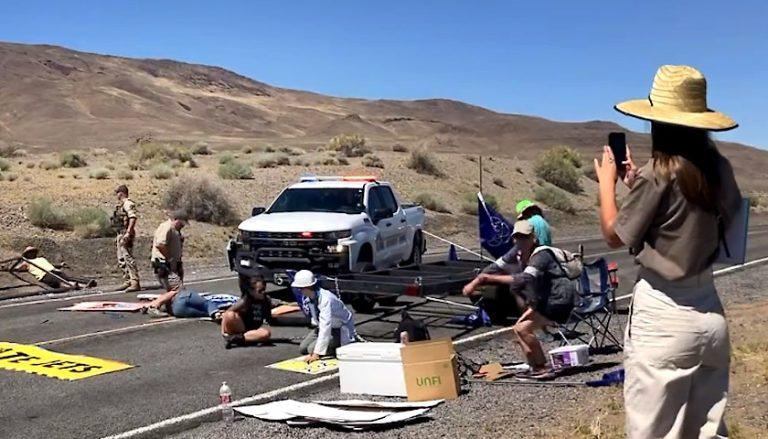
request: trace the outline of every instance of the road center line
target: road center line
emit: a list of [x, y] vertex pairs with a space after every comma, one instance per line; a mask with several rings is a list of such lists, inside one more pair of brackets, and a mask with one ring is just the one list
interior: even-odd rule
[[51, 340], [32, 343], [36, 346], [45, 346], [60, 343], [83, 339], [99, 336], [129, 332], [136, 330], [140, 330], [149, 327], [153, 327], [175, 322], [192, 321], [199, 320], [197, 319], [185, 319], [169, 317], [168, 318], [158, 319], [150, 322], [114, 329], [99, 331]]

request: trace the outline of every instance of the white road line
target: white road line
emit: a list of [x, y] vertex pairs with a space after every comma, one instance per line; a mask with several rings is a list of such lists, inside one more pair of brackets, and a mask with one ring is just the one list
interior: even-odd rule
[[[80, 299], [85, 298], [110, 296], [115, 295], [124, 294], [124, 291], [120, 291], [93, 293], [88, 293], [66, 296], [68, 297], [59, 297], [43, 299], [32, 301], [26, 301], [0, 305], [0, 309], [11, 308], [23, 306], [49, 303]], [[188, 285], [194, 285], [236, 279], [236, 276], [223, 276], [215, 278], [197, 281], [184, 282]]]
[[[752, 266], [767, 262], [768, 262], [768, 257], [749, 261], [744, 264], [736, 265], [722, 269], [714, 271], [713, 276], [717, 277], [748, 268]], [[627, 299], [632, 297], [632, 293], [624, 295], [615, 298], [616, 301]]]
[[627, 255], [629, 250], [625, 248], [626, 249], [621, 249], [608, 252], [599, 253], [587, 255], [584, 256], [584, 259], [596, 258], [598, 257], [612, 255], [614, 254], [627, 253]]
[[151, 322], [119, 328], [108, 330], [99, 331], [91, 333], [82, 334], [63, 338], [33, 343], [36, 346], [44, 346], [71, 341], [112, 334], [122, 333], [165, 324], [174, 322], [193, 321], [197, 319], [180, 319], [169, 317], [170, 318], [159, 319]]
[[[115, 435], [105, 437], [104, 439], [127, 439], [155, 435], [164, 430], [179, 427], [186, 423], [201, 422], [208, 418], [213, 419], [221, 411], [218, 405], [184, 415], [171, 418]], [[310, 388], [335, 380], [339, 377], [338, 372], [330, 375], [312, 379], [301, 383], [295, 384], [234, 401], [233, 405], [238, 406], [266, 402], [275, 398], [286, 395], [299, 390]], [[478, 334], [455, 341], [454, 345], [461, 345], [495, 337], [512, 331], [512, 327], [506, 327]]]

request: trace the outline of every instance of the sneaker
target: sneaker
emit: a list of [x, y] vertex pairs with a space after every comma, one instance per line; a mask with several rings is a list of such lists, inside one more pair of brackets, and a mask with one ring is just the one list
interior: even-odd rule
[[93, 288], [97, 286], [97, 282], [95, 279], [90, 279], [86, 285], [87, 288]]
[[127, 288], [126, 287], [124, 292], [133, 292], [140, 291], [141, 289], [140, 283], [136, 281], [134, 282], [130, 282], [128, 287]]
[[225, 343], [225, 349], [233, 349], [231, 348], [245, 345], [245, 340], [243, 334], [235, 334], [231, 335], [224, 335]]
[[167, 317], [170, 315], [169, 314], [162, 311], [157, 308], [153, 307], [149, 307], [147, 308], [146, 309], [146, 314], [153, 318], [158, 318]]

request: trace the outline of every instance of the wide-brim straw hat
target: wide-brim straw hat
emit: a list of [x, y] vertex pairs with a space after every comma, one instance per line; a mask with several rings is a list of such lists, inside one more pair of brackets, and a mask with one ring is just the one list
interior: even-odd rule
[[648, 98], [632, 100], [617, 104], [614, 108], [624, 114], [646, 120], [690, 127], [712, 131], [723, 131], [735, 128], [739, 125], [727, 115], [708, 108], [707, 103], [707, 86], [706, 79], [701, 72], [691, 66], [662, 65], [655, 74], [652, 88]]

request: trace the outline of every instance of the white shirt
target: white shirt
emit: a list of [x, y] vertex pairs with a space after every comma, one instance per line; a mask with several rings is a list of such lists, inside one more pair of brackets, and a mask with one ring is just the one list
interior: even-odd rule
[[341, 333], [340, 341], [342, 346], [350, 343], [354, 341], [356, 333], [352, 314], [341, 300], [333, 293], [325, 289], [319, 288], [316, 292], [316, 300], [311, 300], [305, 296], [303, 298], [304, 306], [310, 310], [312, 325], [318, 327], [318, 335], [314, 350], [314, 353], [322, 356], [326, 354], [332, 335], [332, 329], [339, 328]]

